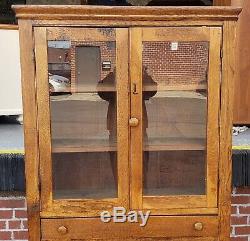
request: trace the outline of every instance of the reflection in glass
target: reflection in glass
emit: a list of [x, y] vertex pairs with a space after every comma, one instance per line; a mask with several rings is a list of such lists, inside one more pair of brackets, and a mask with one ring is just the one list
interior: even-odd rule
[[[53, 196], [57, 199], [96, 199], [117, 197], [117, 133], [116, 128], [117, 124], [116, 109], [115, 51], [115, 42], [92, 42], [48, 41], [48, 51], [51, 119], [52, 153]], [[109, 63], [108, 68], [103, 68], [103, 62]]]
[[143, 96], [147, 93], [156, 92], [148, 99], [144, 99], [143, 107], [144, 115], [144, 144], [143, 167], [144, 177], [143, 181], [144, 189], [144, 195], [200, 195], [206, 193], [206, 133], [207, 111], [207, 82], [208, 60], [208, 49], [209, 47], [207, 42], [178, 42], [174, 49], [171, 42], [143, 42], [143, 67], [151, 78], [155, 84], [151, 84], [147, 85], [144, 80], [147, 77], [143, 73]]

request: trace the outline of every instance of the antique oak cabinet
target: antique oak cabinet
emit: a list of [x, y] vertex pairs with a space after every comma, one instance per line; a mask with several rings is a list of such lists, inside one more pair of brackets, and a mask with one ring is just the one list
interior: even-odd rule
[[[69, 6], [15, 6], [20, 33], [22, 80], [24, 115], [27, 197], [30, 241], [81, 240], [171, 240], [199, 241], [228, 240], [230, 231], [231, 152], [232, 93], [233, 89], [235, 26], [240, 9], [227, 7], [188, 8], [176, 7], [111, 7]], [[112, 221], [103, 224], [100, 218], [101, 211], [112, 211], [114, 207], [124, 207], [128, 211], [151, 211], [147, 224], [143, 228], [135, 222], [116, 223]]]

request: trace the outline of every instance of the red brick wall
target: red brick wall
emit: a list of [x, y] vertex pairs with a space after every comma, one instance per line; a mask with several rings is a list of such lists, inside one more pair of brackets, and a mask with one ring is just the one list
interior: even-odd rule
[[233, 241], [250, 241], [250, 187], [246, 188], [238, 188], [233, 190], [232, 197], [232, 209], [231, 228], [232, 228], [231, 239]]
[[209, 46], [207, 42], [178, 42], [178, 50], [171, 50], [171, 42], [143, 42], [143, 66], [147, 67], [147, 71], [150, 76], [157, 82], [165, 85], [186, 84], [193, 84], [202, 83], [206, 82], [208, 65], [209, 60], [208, 55]]
[[[194, 84], [206, 82], [209, 58], [208, 57], [209, 46], [207, 42], [178, 42], [178, 50], [171, 50], [171, 42], [154, 42], [143, 42], [143, 66], [147, 68], [148, 73], [156, 82], [167, 85], [176, 84]], [[76, 46], [99, 46], [101, 53], [101, 61], [111, 61], [111, 71], [113, 71], [115, 64], [116, 51], [115, 46], [115, 42], [76, 42], [72, 41], [70, 54], [71, 64], [71, 78], [72, 86], [73, 88], [76, 81], [76, 65], [75, 61], [76, 51]], [[101, 71], [101, 80], [110, 72], [108, 71]]]
[[26, 202], [24, 197], [0, 197], [0, 239], [1, 241], [12, 240], [27, 240], [28, 238], [27, 219], [26, 206]]
[[[26, 205], [24, 197], [10, 197], [6, 198], [0, 197], [0, 241], [13, 240], [28, 240], [26, 209]], [[250, 187], [246, 188], [238, 188], [233, 190], [232, 197], [232, 210], [231, 227], [232, 231], [231, 236], [231, 241], [250, 241]]]

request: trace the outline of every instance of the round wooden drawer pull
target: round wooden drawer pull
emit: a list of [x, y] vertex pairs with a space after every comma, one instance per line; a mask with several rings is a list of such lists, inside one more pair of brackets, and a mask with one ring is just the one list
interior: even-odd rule
[[194, 229], [198, 231], [201, 231], [203, 228], [203, 224], [200, 222], [198, 222], [194, 224]]
[[139, 122], [140, 121], [136, 118], [133, 117], [129, 119], [129, 124], [131, 127], [135, 127], [138, 126]]
[[62, 226], [58, 227], [58, 232], [61, 234], [66, 234], [68, 231], [66, 227], [65, 226]]

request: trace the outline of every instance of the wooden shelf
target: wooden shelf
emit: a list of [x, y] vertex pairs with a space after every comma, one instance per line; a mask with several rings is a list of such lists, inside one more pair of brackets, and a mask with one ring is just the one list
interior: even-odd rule
[[85, 153], [90, 152], [90, 153], [95, 152], [113, 152], [117, 151], [117, 148], [114, 146], [90, 146], [92, 145], [86, 146], [72, 146], [68, 145], [70, 146], [57, 146], [52, 148], [52, 152], [55, 153], [77, 153], [81, 152]]
[[186, 150], [205, 150], [206, 146], [205, 141], [205, 139], [201, 138], [156, 138], [154, 139], [150, 139], [149, 142], [145, 143], [144, 150], [145, 151], [162, 151], [181, 150], [179, 151]]
[[[65, 139], [64, 141], [60, 140], [54, 140], [52, 147], [52, 153], [69, 153], [84, 152], [82, 153], [91, 152], [114, 152], [118, 150], [115, 143], [110, 144], [108, 140], [97, 140], [89, 142], [80, 140], [79, 141], [75, 140], [69, 140]], [[205, 150], [206, 148], [205, 139], [201, 138], [156, 138], [150, 140], [148, 144], [147, 142], [144, 147], [144, 151], [170, 151], [177, 150], [181, 151], [188, 150]]]
[[85, 152], [83, 153], [90, 152], [113, 152], [117, 151], [117, 148], [115, 143], [110, 143], [109, 140], [105, 139], [87, 140], [73, 140], [67, 139], [61, 140], [63, 139], [58, 139], [53, 141], [52, 148], [52, 152], [55, 153], [68, 153]]
[[112, 186], [108, 189], [99, 189], [95, 188], [88, 190], [82, 190], [84, 189], [76, 190], [71, 190], [73, 189], [67, 190], [54, 190], [54, 198], [57, 199], [100, 199], [111, 198], [115, 198], [117, 197], [117, 193], [115, 187], [113, 186], [112, 188]]

